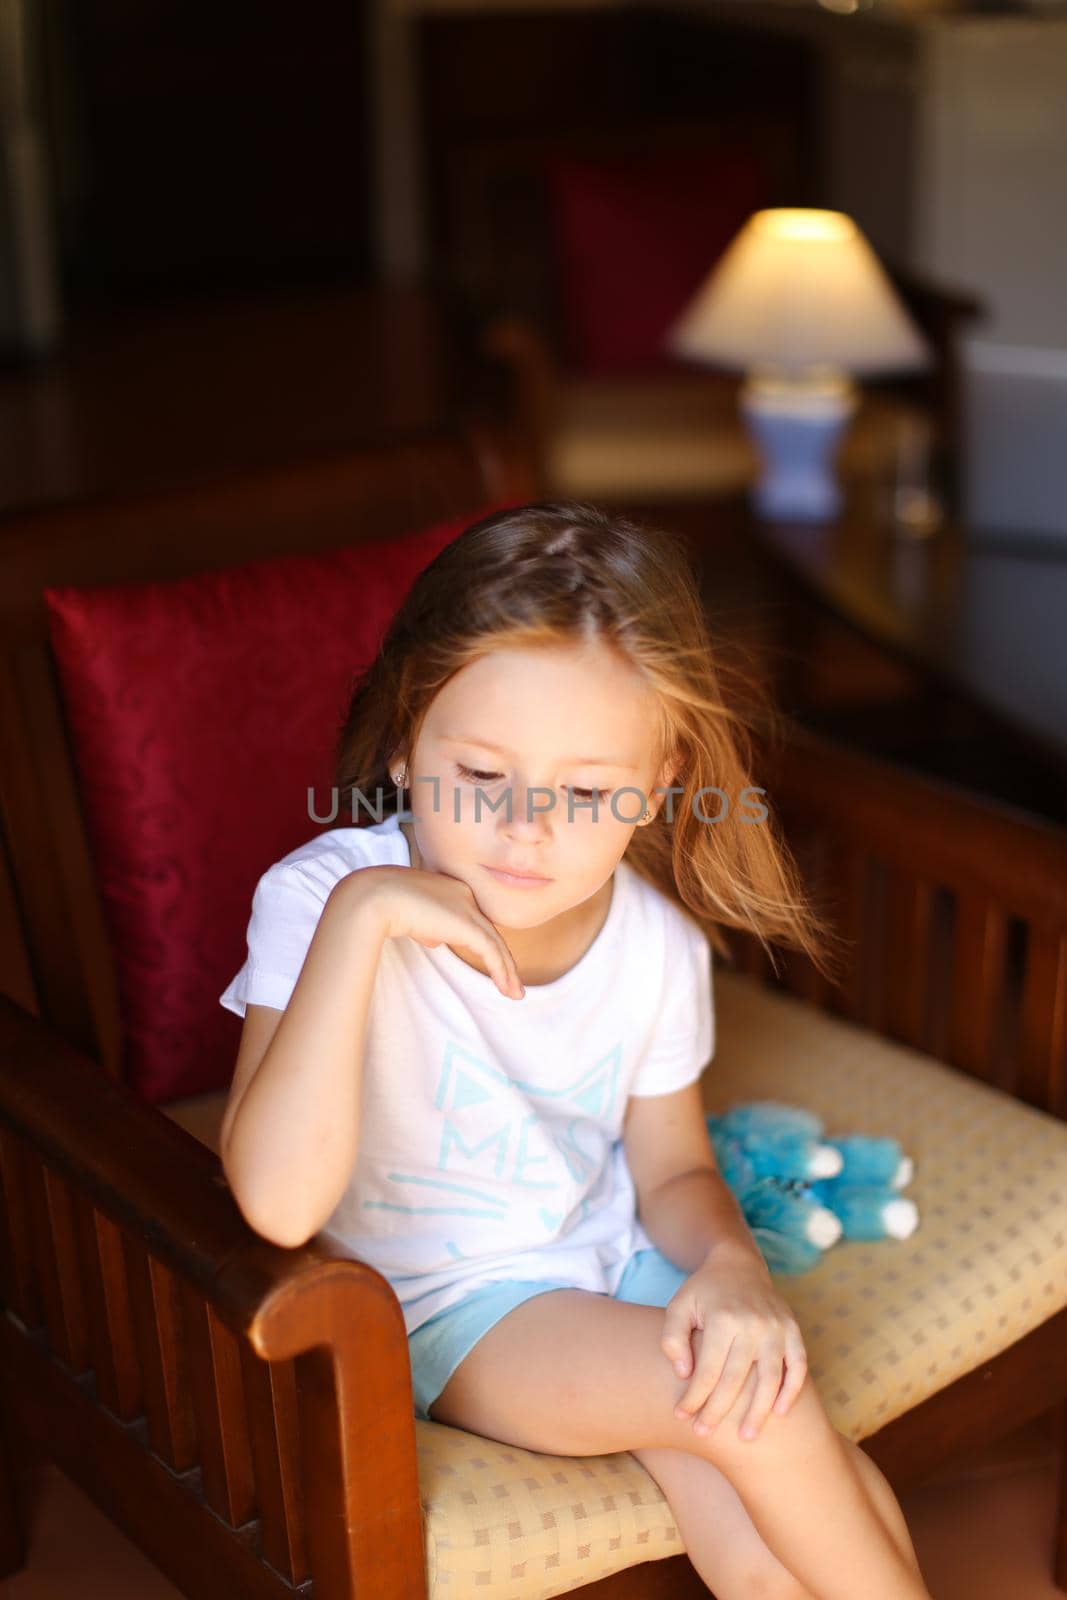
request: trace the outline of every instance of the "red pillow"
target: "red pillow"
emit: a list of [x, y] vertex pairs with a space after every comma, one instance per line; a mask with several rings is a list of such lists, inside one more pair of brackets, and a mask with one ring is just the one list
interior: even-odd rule
[[153, 1102], [229, 1085], [241, 1023], [217, 999], [244, 960], [253, 887], [269, 865], [323, 828], [352, 824], [351, 814], [317, 824], [309, 815], [308, 788], [314, 788], [314, 811], [323, 818], [331, 811], [333, 746], [355, 677], [370, 663], [389, 622], [419, 571], [487, 507], [399, 540], [379, 540], [324, 553], [268, 559], [172, 581], [79, 588], [63, 585], [44, 592], [89, 838], [116, 959], [128, 1083]]
[[661, 346], [664, 335], [747, 218], [768, 203], [766, 175], [760, 157], [745, 148], [680, 152], [653, 151], [638, 157], [552, 158], [546, 168], [563, 322], [565, 362], [573, 370], [592, 375], [667, 369], [672, 362]]

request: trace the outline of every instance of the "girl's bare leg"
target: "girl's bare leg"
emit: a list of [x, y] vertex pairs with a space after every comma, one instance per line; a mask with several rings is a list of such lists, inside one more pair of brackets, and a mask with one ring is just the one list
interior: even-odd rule
[[859, 1445], [841, 1436], [843, 1444], [875, 1508], [904, 1558], [919, 1572], [918, 1561], [902, 1509], [888, 1481], [872, 1459]]
[[[685, 1451], [655, 1447], [632, 1451], [659, 1485], [670, 1506], [691, 1563], [718, 1600], [749, 1600], [756, 1595], [782, 1600], [818, 1600], [790, 1572], [769, 1549], [754, 1526], [740, 1497], [723, 1473], [709, 1461]], [[846, 1449], [881, 1518], [905, 1559], [918, 1569], [914, 1550], [902, 1512], [888, 1483], [873, 1461], [857, 1445], [845, 1440]]]
[[699, 1456], [681, 1450], [653, 1447], [632, 1451], [660, 1487], [670, 1507], [690, 1562], [717, 1600], [803, 1600], [818, 1600], [809, 1589], [800, 1584], [764, 1543], [733, 1486], [717, 1466]]
[[[737, 1435], [755, 1384], [751, 1375], [733, 1408], [710, 1435], [695, 1435], [691, 1421], [675, 1418], [673, 1409], [689, 1385], [675, 1375], [661, 1348], [663, 1308], [629, 1304], [574, 1288], [541, 1292], [512, 1310], [488, 1331], [462, 1361], [431, 1408], [432, 1418], [546, 1454], [591, 1455], [659, 1446], [686, 1451], [713, 1463], [731, 1483], [764, 1544], [799, 1585], [823, 1600], [931, 1600], [913, 1559], [890, 1533], [854, 1463], [854, 1451], [832, 1425], [810, 1380], [805, 1383], [787, 1417], [771, 1414], [757, 1440], [741, 1441]], [[694, 1358], [699, 1365], [702, 1331], [692, 1335]], [[887, 1483], [878, 1495], [892, 1496]]]

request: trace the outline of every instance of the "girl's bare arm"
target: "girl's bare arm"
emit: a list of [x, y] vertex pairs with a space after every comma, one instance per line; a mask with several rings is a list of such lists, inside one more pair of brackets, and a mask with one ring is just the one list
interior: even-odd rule
[[244, 1217], [257, 1232], [283, 1246], [298, 1246], [314, 1235], [332, 1214], [348, 1182], [358, 1149], [363, 1055], [370, 1002], [387, 925], [381, 911], [381, 869], [369, 867], [352, 872], [336, 884], [327, 899], [286, 1010], [251, 1006], [219, 1139], [224, 1172]]

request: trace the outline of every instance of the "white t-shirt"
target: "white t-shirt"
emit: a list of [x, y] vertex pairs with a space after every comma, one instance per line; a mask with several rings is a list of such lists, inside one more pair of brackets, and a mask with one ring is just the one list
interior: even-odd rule
[[[384, 941], [370, 1004], [364, 1055], [359, 1151], [349, 1182], [324, 1229], [388, 1278], [402, 1305], [408, 1332], [488, 1281], [555, 1279], [596, 1292], [613, 1294], [633, 1253], [653, 1243], [635, 1216], [635, 1192], [620, 1139], [628, 1096], [667, 1094], [697, 1079], [714, 1051], [710, 945], [697, 922], [622, 859], [615, 868], [608, 916], [590, 947], [567, 973], [512, 1000], [444, 944], [432, 950], [407, 937]], [[378, 824], [330, 829], [298, 847], [263, 873], [253, 896], [246, 962], [219, 999], [241, 1017], [248, 1002], [286, 1008], [327, 897], [338, 880], [362, 866], [412, 863], [396, 813]]]

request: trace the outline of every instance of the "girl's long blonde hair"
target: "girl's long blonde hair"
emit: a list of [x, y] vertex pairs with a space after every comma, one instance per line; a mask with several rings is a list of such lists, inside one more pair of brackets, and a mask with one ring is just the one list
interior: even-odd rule
[[[355, 792], [382, 796], [383, 813], [395, 811], [398, 797], [386, 763], [398, 746], [413, 752], [430, 703], [456, 672], [495, 649], [573, 646], [595, 638], [614, 648], [655, 688], [659, 708], [658, 763], [676, 762], [673, 823], [663, 805], [651, 824], [635, 829], [624, 856], [634, 869], [696, 917], [719, 955], [732, 959], [721, 929], [740, 928], [758, 938], [774, 961], [773, 943], [803, 950], [825, 974], [834, 934], [812, 906], [767, 795], [752, 772], [752, 714], [728, 703], [723, 687], [730, 673], [717, 658], [686, 547], [680, 537], [581, 502], [557, 501], [525, 505], [493, 514], [467, 527], [422, 570], [393, 618], [373, 662], [356, 682], [336, 747], [337, 781], [343, 808], [351, 806]], [[755, 681], [733, 671], [740, 685], [772, 732], [777, 727], [774, 710]], [[698, 804], [711, 817], [723, 804], [712, 790], [724, 791], [728, 804], [720, 821], [702, 821], [692, 802], [702, 789], [710, 792]], [[753, 821], [753, 806], [767, 808], [765, 820]], [[760, 790], [746, 803], [743, 790]]]

